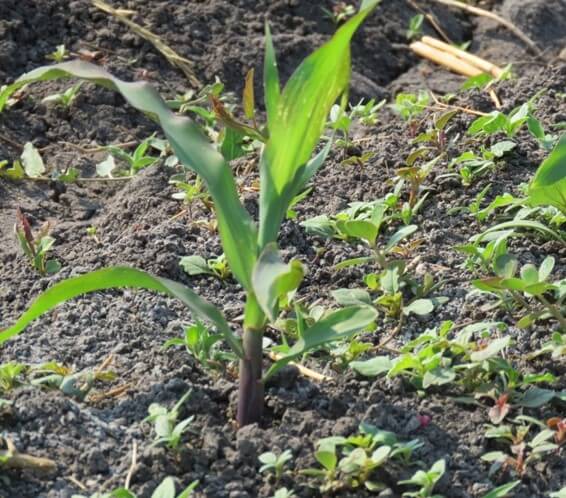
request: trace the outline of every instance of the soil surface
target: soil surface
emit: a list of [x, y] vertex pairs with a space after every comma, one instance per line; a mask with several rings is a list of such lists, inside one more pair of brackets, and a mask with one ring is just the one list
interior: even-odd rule
[[[175, 301], [152, 293], [128, 290], [92, 294], [64, 305], [33, 323], [20, 337], [2, 346], [0, 360], [37, 364], [55, 360], [78, 371], [97, 368], [112, 353], [116, 381], [98, 384], [86, 401], [78, 401], [58, 391], [26, 386], [1, 395], [13, 403], [0, 408], [1, 435], [11, 439], [19, 451], [56, 461], [56, 471], [46, 475], [26, 471], [5, 473], [0, 480], [0, 496], [7, 498], [68, 498], [77, 493], [88, 495], [123, 485], [137, 447], [137, 466], [130, 484], [139, 497], [146, 498], [167, 474], [186, 484], [200, 479], [195, 496], [221, 498], [270, 497], [281, 485], [294, 489], [297, 497], [324, 496], [304, 478], [285, 474], [280, 483], [259, 472], [259, 453], [292, 449], [294, 458], [289, 468], [298, 470], [314, 466], [313, 446], [322, 436], [355, 434], [361, 421], [395, 433], [403, 440], [417, 438], [424, 444], [415, 455], [427, 467], [444, 457], [448, 469], [435, 491], [447, 497], [480, 497], [497, 485], [510, 481], [509, 472], [491, 477], [480, 455], [497, 448], [484, 437], [488, 408], [457, 404], [446, 390], [420, 395], [398, 379], [363, 379], [349, 370], [338, 372], [323, 357], [309, 364], [333, 380], [316, 384], [289, 366], [269, 383], [264, 423], [237, 429], [234, 423], [235, 378], [208, 373], [181, 348], [163, 350], [164, 341], [179, 336], [191, 317]], [[205, 226], [213, 216], [201, 206], [179, 216], [184, 206], [172, 198], [171, 169], [160, 162], [128, 180], [64, 183], [52, 181], [0, 181], [0, 327], [9, 326], [41, 291], [64, 278], [117, 263], [134, 266], [184, 283], [221, 308], [238, 330], [244, 294], [234, 281], [187, 276], [179, 266], [179, 257], [195, 254], [210, 258], [221, 253], [218, 237]], [[525, 130], [518, 135], [518, 145], [499, 169], [468, 188], [446, 175], [448, 162], [466, 149], [465, 130], [474, 117], [462, 112], [450, 123], [447, 153], [427, 180], [430, 195], [415, 220], [421, 242], [408, 255], [417, 274], [429, 271], [445, 282], [439, 293], [450, 300], [427, 317], [410, 317], [391, 345], [397, 347], [446, 319], [460, 324], [493, 319], [508, 321], [514, 342], [509, 354], [524, 371], [551, 372], [559, 379], [551, 388], [566, 391], [566, 361], [542, 357], [530, 363], [524, 358], [548, 339], [553, 329], [546, 323], [520, 331], [503, 311], [484, 311], [485, 297], [469, 295], [474, 275], [462, 267], [464, 257], [453, 249], [483, 228], [470, 216], [448, 214], [454, 208], [468, 205], [487, 184], [492, 184], [487, 201], [506, 191], [518, 195], [546, 154]], [[133, 20], [150, 28], [177, 52], [194, 63], [194, 73], [203, 84], [219, 79], [239, 96], [247, 69], [254, 67], [260, 82], [264, 21], [270, 21], [282, 76], [285, 80], [306, 54], [325, 41], [335, 29], [320, 7], [332, 8], [332, 1], [251, 0], [133, 0], [111, 4], [136, 11]], [[82, 0], [1, 0], [0, 5], [0, 82], [5, 83], [46, 62], [45, 57], [62, 43], [71, 51], [97, 51], [97, 61], [124, 79], [148, 78], [169, 98], [190, 88], [186, 78], [149, 44], [114, 19]], [[362, 246], [308, 235], [299, 223], [318, 214], [333, 214], [355, 201], [372, 201], [392, 191], [390, 180], [412, 149], [413, 130], [386, 106], [376, 126], [356, 129], [354, 154], [370, 151], [375, 155], [361, 168], [343, 165], [344, 150], [336, 150], [316, 178], [311, 195], [296, 208], [297, 218], [284, 223], [280, 243], [286, 257], [299, 257], [310, 269], [299, 293], [308, 302], [332, 303], [332, 289], [362, 286], [363, 269], [332, 271], [333, 264], [365, 252]], [[470, 50], [499, 64], [516, 63], [517, 78], [499, 85], [497, 91], [505, 113], [542, 91], [535, 114], [546, 127], [566, 121], [566, 65], [559, 56], [566, 45], [566, 1], [508, 0], [482, 4], [510, 19], [545, 51], [545, 60], [535, 59], [513, 35], [489, 19], [470, 17], [432, 2], [418, 2], [433, 13], [454, 43], [472, 41]], [[89, 151], [97, 146], [143, 140], [158, 130], [153, 123], [108, 91], [85, 84], [70, 110], [48, 107], [40, 100], [68, 84], [50, 83], [28, 88], [23, 99], [0, 114], [0, 159], [16, 160], [27, 141], [36, 145], [50, 170], [75, 167], [87, 178], [107, 153]], [[386, 0], [355, 37], [351, 98], [392, 98], [398, 92], [428, 88], [440, 95], [457, 91], [463, 79], [417, 59], [407, 48], [406, 29], [415, 11], [405, 0]], [[23, 256], [13, 235], [16, 207], [20, 207], [36, 228], [46, 221], [53, 223], [54, 257], [63, 264], [60, 273], [40, 278]], [[193, 392], [180, 417], [196, 416], [179, 453], [152, 446], [152, 427], [144, 420], [153, 401], [171, 406], [190, 388]], [[543, 498], [566, 485], [564, 450], [531, 466], [514, 492], [520, 498]], [[511, 250], [524, 263], [539, 263], [549, 254], [556, 258], [558, 277], [566, 277], [566, 246], [532, 236], [513, 239]], [[488, 113], [494, 108], [487, 94], [474, 91], [458, 94], [456, 104]], [[414, 466], [383, 477], [390, 488], [377, 496], [398, 497], [405, 489], [395, 483], [412, 475]], [[524, 413], [544, 419], [566, 415], [565, 405], [551, 404]], [[363, 339], [376, 344], [394, 328], [395, 322], [380, 318], [377, 331]], [[243, 188], [249, 210], [256, 210], [256, 195]], [[256, 178], [254, 172], [237, 177], [244, 188]], [[247, 158], [234, 164], [238, 171], [250, 171]], [[360, 490], [335, 496], [371, 496]], [[426, 428], [418, 423], [423, 414], [432, 417]], [[423, 131], [430, 122], [430, 112], [419, 125]], [[85, 232], [96, 226], [98, 241]], [[113, 396], [110, 390], [125, 386], [121, 395]], [[436, 36], [427, 25], [424, 32]]]

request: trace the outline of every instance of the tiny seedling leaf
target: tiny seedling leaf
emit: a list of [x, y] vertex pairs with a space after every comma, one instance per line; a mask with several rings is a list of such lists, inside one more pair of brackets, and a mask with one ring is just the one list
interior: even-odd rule
[[27, 142], [24, 146], [23, 151], [21, 155], [21, 162], [25, 171], [26, 175], [31, 178], [36, 178], [41, 176], [46, 170], [43, 160], [39, 152], [31, 142]]

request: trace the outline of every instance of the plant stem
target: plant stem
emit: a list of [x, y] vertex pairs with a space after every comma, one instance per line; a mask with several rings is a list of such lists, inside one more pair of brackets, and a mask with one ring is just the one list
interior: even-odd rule
[[245, 310], [243, 340], [244, 357], [240, 360], [237, 422], [240, 427], [260, 421], [262, 415], [264, 402], [264, 387], [262, 379], [263, 336], [265, 325], [265, 317], [254, 296], [249, 294]]
[[540, 295], [539, 294], [538, 298], [541, 303], [546, 307], [549, 312], [559, 323], [562, 330], [566, 332], [566, 317], [563, 316], [559, 307], [554, 304], [550, 303], [544, 296]]

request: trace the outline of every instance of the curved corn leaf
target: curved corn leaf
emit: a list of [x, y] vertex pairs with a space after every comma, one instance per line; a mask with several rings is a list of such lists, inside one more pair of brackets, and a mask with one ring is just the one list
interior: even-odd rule
[[151, 290], [163, 293], [178, 299], [197, 317], [214, 324], [237, 355], [242, 357], [243, 353], [240, 339], [232, 332], [222, 313], [216, 307], [199, 296], [186, 286], [165, 278], [157, 277], [143, 271], [126, 267], [113, 267], [106, 269], [99, 270], [61, 281], [41, 294], [13, 326], [0, 331], [0, 344], [24, 330], [27, 325], [38, 317], [64, 302], [87, 293], [103, 290], [119, 288], [133, 288]]
[[269, 90], [266, 94], [266, 105], [268, 112], [270, 138], [265, 146], [260, 163], [261, 184], [260, 201], [259, 249], [275, 240], [289, 203], [302, 187], [303, 174], [299, 171], [310, 159], [324, 129], [330, 109], [340, 95], [346, 91], [350, 76], [350, 41], [356, 30], [378, 2], [375, 0], [368, 2], [368, 7], [353, 17], [338, 30], [331, 40], [306, 58], [289, 79], [281, 94], [277, 96], [275, 77], [270, 55], [270, 44], [267, 45], [266, 62], [271, 69], [266, 74], [266, 85]]
[[271, 129], [272, 124], [277, 118], [277, 110], [279, 103], [281, 92], [275, 52], [273, 44], [271, 32], [268, 24], [266, 22], [265, 31], [265, 45], [264, 68], [264, 88], [265, 98], [264, 98], [268, 124], [268, 129]]
[[541, 205], [546, 206], [551, 205], [566, 213], [566, 134], [561, 137], [559, 142], [546, 160], [541, 165], [537, 171], [529, 189], [529, 200], [534, 205]]
[[257, 255], [257, 240], [255, 227], [249, 214], [239, 200], [233, 175], [222, 154], [213, 146], [195, 123], [188, 118], [175, 115], [153, 87], [145, 82], [125, 82], [115, 77], [100, 67], [83, 61], [72, 61], [49, 66], [41, 67], [23, 75], [13, 84], [7, 87], [0, 95], [0, 111], [10, 95], [19, 88], [30, 83], [71, 77], [80, 78], [117, 91], [135, 108], [148, 114], [160, 124], [176, 155], [184, 165], [194, 170], [206, 183], [215, 205], [220, 235], [225, 253], [233, 273], [243, 286], [249, 290], [251, 286], [251, 276]]
[[303, 279], [305, 272], [303, 265], [296, 259], [287, 264], [283, 262], [275, 243], [272, 243], [267, 245], [257, 261], [252, 278], [252, 282], [257, 300], [262, 309], [273, 323], [276, 319], [280, 297], [297, 289]]
[[285, 356], [273, 364], [266, 374], [264, 380], [268, 378], [294, 359], [315, 348], [333, 341], [347, 338], [356, 333], [360, 332], [374, 321], [377, 316], [377, 312], [373, 307], [362, 305], [360, 306], [351, 306], [334, 312], [317, 322], [311, 327], [304, 331], [303, 335], [290, 349]]

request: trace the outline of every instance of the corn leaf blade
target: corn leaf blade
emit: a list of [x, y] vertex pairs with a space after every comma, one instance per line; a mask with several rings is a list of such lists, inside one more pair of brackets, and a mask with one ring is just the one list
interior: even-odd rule
[[[308, 162], [323, 132], [330, 109], [340, 95], [346, 91], [350, 76], [350, 41], [357, 29], [378, 2], [373, 0], [368, 7], [353, 17], [338, 30], [332, 39], [305, 59], [289, 79], [279, 98], [275, 97], [276, 91], [266, 92], [266, 103], [269, 119], [269, 139], [264, 149], [260, 164], [261, 183], [260, 210], [259, 249], [263, 248], [267, 243], [275, 241], [279, 227], [289, 203], [303, 185], [298, 180], [304, 178], [300, 171]], [[266, 72], [266, 83], [269, 79], [269, 89], [275, 89], [273, 70], [270, 77]], [[275, 101], [277, 105], [276, 112], [273, 110]], [[267, 53], [271, 49], [268, 42]]]
[[92, 82], [119, 92], [132, 106], [156, 119], [161, 126], [179, 160], [200, 175], [206, 183], [215, 205], [220, 235], [228, 261], [235, 276], [246, 289], [251, 289], [251, 276], [257, 255], [257, 240], [255, 228], [250, 216], [239, 200], [233, 175], [222, 154], [212, 145], [194, 122], [187, 118], [175, 115], [153, 87], [145, 82], [125, 82], [115, 77], [100, 67], [83, 61], [71, 61], [49, 66], [41, 67], [25, 74], [0, 94], [0, 111], [11, 94], [24, 85], [35, 82], [74, 77]]
[[171, 280], [155, 276], [143, 271], [127, 267], [111, 267], [61, 281], [39, 295], [22, 316], [10, 327], [0, 331], [0, 344], [23, 331], [29, 323], [64, 302], [79, 296], [96, 291], [121, 288], [132, 288], [150, 290], [160, 292], [176, 298], [182, 302], [190, 311], [198, 317], [214, 324], [237, 355], [243, 356], [241, 341], [231, 330], [222, 313], [213, 305], [199, 296], [187, 287]]
[[321, 345], [338, 340], [347, 338], [356, 333], [360, 332], [374, 321], [377, 316], [376, 310], [372, 307], [365, 305], [342, 308], [334, 312], [317, 322], [311, 327], [304, 331], [303, 335], [292, 347], [283, 358], [274, 363], [265, 376], [266, 379], [275, 373], [291, 361], [307, 352]]

